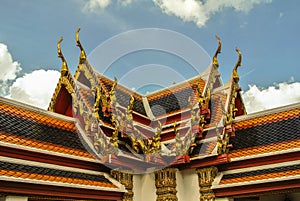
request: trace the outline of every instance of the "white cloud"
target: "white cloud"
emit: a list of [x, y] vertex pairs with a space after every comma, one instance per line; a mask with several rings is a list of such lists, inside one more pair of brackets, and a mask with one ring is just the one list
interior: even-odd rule
[[283, 11], [282, 13], [281, 11], [279, 14], [279, 19], [281, 19], [284, 15]]
[[124, 6], [126, 6], [132, 3], [134, 1], [132, 0], [118, 0], [118, 2]]
[[59, 71], [49, 70], [36, 70], [21, 77], [17, 78], [18, 73], [22, 70], [21, 66], [19, 62], [13, 60], [12, 56], [8, 50], [7, 45], [0, 43], [0, 95], [6, 95], [6, 97], [29, 104], [46, 109], [48, 105], [54, 91], [60, 75]]
[[111, 2], [111, 0], [88, 0], [84, 6], [83, 10], [87, 12], [95, 12], [99, 9], [103, 9], [107, 7]]
[[257, 85], [249, 86], [249, 90], [245, 92], [243, 92], [243, 98], [247, 113], [251, 113], [273, 108], [290, 104], [300, 102], [300, 82], [290, 83], [283, 82], [275, 86], [271, 86], [265, 89], [261, 89], [256, 86]]
[[53, 70], [36, 70], [32, 72], [24, 75], [23, 77], [17, 78], [10, 88], [10, 93], [7, 97], [18, 101], [33, 105], [45, 109], [47, 109], [51, 98], [55, 89], [57, 83], [60, 76], [60, 72]]
[[156, 5], [160, 7], [163, 12], [169, 15], [174, 15], [180, 18], [185, 21], [195, 22], [199, 27], [204, 26], [208, 18], [206, 11], [204, 10], [204, 6], [202, 2], [194, 0], [153, 0]]
[[238, 11], [245, 12], [249, 12], [255, 5], [263, 3], [269, 3], [273, 1], [271, 0], [214, 0], [208, 0], [204, 1], [194, 0], [152, 0], [156, 5], [160, 7], [163, 12], [169, 15], [174, 15], [180, 18], [185, 21], [189, 22], [193, 22], [197, 24], [197, 26], [201, 27], [205, 25], [208, 20], [215, 14], [222, 11], [225, 8], [232, 8]]
[[[83, 8], [83, 11], [86, 12], [91, 12], [95, 13], [106, 8], [113, 3], [113, 0], [88, 0], [85, 4]], [[117, 0], [119, 1], [114, 1], [116, 2], [122, 5], [122, 6], [126, 6], [132, 3], [134, 1], [132, 0]]]
[[22, 70], [19, 63], [15, 61], [13, 61], [12, 57], [8, 50], [7, 46], [4, 44], [0, 43], [0, 85], [0, 94], [5, 94], [7, 90], [8, 86], [6, 85], [8, 84], [7, 82], [15, 79], [18, 73]]

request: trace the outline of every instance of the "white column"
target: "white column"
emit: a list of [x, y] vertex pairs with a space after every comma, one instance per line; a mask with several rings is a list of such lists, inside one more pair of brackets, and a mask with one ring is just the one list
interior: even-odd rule
[[28, 201], [28, 197], [24, 196], [6, 196], [5, 199], [5, 201]]
[[225, 198], [227, 197], [223, 198], [215, 198], [215, 201], [233, 201], [235, 199], [231, 198]]

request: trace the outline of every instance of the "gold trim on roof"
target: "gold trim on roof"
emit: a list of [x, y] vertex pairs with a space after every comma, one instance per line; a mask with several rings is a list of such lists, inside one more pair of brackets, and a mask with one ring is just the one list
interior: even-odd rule
[[[218, 138], [218, 154], [228, 153], [229, 149], [232, 145], [230, 143], [230, 137], [234, 136], [235, 134], [233, 123], [233, 119], [234, 119], [238, 110], [235, 105], [236, 99], [240, 90], [240, 88], [238, 84], [239, 80], [239, 76], [237, 71], [238, 67], [242, 66], [242, 55], [241, 51], [237, 48], [235, 48], [235, 49], [238, 54], [238, 60], [232, 72], [231, 90], [230, 93], [227, 112], [226, 110], [225, 112], [225, 107], [222, 108], [223, 112], [223, 119], [224, 129], [222, 135], [221, 134], [217, 132]], [[245, 114], [245, 110], [243, 105], [242, 107]]]
[[237, 72], [238, 67], [242, 66], [242, 55], [241, 51], [237, 48], [235, 48], [235, 49], [238, 54], [238, 60], [234, 68], [232, 73], [234, 81], [237, 83], [239, 80], [239, 76]]
[[219, 63], [217, 59], [218, 54], [222, 52], [221, 51], [222, 43], [220, 39], [217, 35], [215, 36], [218, 42], [218, 47], [214, 55], [213, 60], [213, 65], [216, 65], [214, 66], [219, 67]]
[[63, 37], [60, 37], [59, 41], [57, 43], [57, 49], [58, 57], [61, 58], [62, 61], [61, 74], [63, 76], [67, 73], [68, 69], [67, 63], [65, 59], [63, 54], [62, 53], [60, 45], [63, 40]]
[[67, 63], [63, 54], [61, 50], [61, 42], [63, 41], [63, 37], [60, 37], [59, 41], [57, 43], [57, 53], [62, 62], [61, 71], [61, 75], [58, 82], [52, 97], [49, 105], [48, 110], [54, 112], [57, 99], [60, 91], [61, 91], [62, 85], [64, 85], [64, 86], [68, 92], [72, 97], [74, 99], [75, 93], [74, 95], [75, 84], [72, 76], [70, 73]]
[[80, 54], [79, 63], [82, 64], [85, 62], [87, 57], [86, 58], [86, 54], [81, 43], [79, 39], [79, 35], [80, 27], [78, 27], [78, 28], [75, 35], [76, 37], [76, 44], [80, 49]]

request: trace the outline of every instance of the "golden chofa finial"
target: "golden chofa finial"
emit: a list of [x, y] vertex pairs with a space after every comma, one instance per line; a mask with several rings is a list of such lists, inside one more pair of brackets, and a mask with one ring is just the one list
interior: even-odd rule
[[239, 80], [239, 76], [237, 72], [238, 67], [242, 66], [242, 55], [241, 51], [237, 48], [235, 48], [235, 49], [238, 54], [238, 60], [234, 68], [232, 73], [234, 81], [237, 83]]
[[68, 71], [68, 69], [66, 61], [63, 55], [61, 50], [61, 46], [60, 45], [63, 40], [63, 36], [62, 38], [61, 36], [57, 44], [57, 49], [58, 57], [61, 58], [62, 62], [61, 73], [62, 76], [66, 75], [66, 74]]
[[222, 43], [219, 37], [217, 35], [215, 36], [218, 42], [218, 47], [214, 55], [213, 60], [213, 65], [217, 66], [218, 68], [219, 66], [219, 64], [217, 58], [217, 56], [220, 52], [221, 54], [221, 49]]
[[79, 63], [82, 64], [86, 61], [86, 54], [83, 48], [79, 39], [79, 34], [80, 28], [79, 26], [76, 32], [76, 44], [80, 49], [81, 52], [80, 53]]

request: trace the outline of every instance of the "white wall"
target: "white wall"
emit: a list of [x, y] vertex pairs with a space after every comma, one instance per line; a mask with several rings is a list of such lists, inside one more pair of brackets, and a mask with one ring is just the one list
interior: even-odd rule
[[28, 197], [22, 196], [6, 196], [4, 200], [7, 201], [28, 201]]
[[215, 201], [233, 201], [233, 199], [231, 198], [216, 198]]
[[198, 176], [195, 170], [194, 169], [190, 170], [191, 169], [188, 170], [178, 171], [176, 175], [177, 183], [177, 193], [178, 201], [199, 201], [200, 199], [199, 185], [198, 180]]
[[133, 187], [134, 197], [134, 201], [156, 201], [156, 195], [155, 178], [154, 173], [150, 173], [148, 174], [138, 175], [134, 175], [133, 178]]

